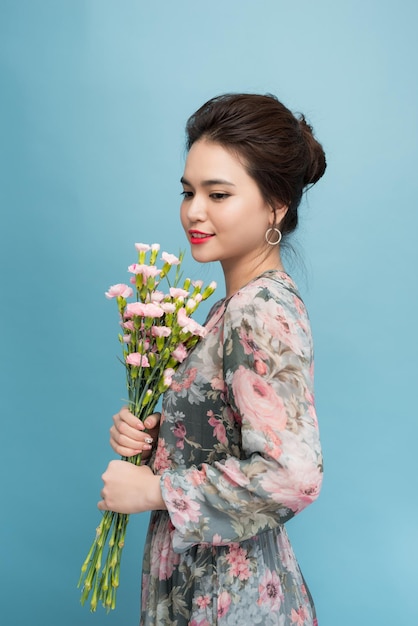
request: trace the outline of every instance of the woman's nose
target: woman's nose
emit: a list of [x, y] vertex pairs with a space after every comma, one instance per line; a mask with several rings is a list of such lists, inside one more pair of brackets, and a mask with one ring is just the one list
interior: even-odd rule
[[188, 200], [187, 205], [187, 216], [190, 221], [203, 221], [206, 217], [206, 200], [200, 195], [196, 194]]

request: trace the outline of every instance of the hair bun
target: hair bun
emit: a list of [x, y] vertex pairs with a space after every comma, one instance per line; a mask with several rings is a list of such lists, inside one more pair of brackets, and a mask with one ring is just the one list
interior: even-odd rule
[[301, 131], [307, 150], [307, 165], [303, 183], [306, 186], [315, 184], [323, 175], [326, 169], [326, 159], [324, 151], [321, 144], [315, 139], [312, 126], [306, 121], [305, 117], [302, 113], [299, 118], [299, 123]]

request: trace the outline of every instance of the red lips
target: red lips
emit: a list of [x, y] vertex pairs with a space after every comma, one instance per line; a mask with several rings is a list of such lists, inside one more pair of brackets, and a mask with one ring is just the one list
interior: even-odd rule
[[190, 243], [195, 245], [202, 244], [206, 242], [215, 235], [206, 233], [196, 230], [189, 230]]

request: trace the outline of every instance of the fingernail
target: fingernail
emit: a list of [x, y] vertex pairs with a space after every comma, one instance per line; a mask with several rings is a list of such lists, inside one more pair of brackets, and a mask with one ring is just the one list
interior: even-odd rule
[[143, 440], [148, 444], [152, 444], [153, 440], [152, 438], [148, 437]]

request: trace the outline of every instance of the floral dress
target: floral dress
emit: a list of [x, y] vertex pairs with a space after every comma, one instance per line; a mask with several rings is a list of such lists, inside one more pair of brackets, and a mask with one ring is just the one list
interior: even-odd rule
[[314, 607], [283, 525], [318, 496], [322, 477], [322, 461], [313, 396], [313, 361], [311, 333], [306, 310], [294, 284], [287, 274], [272, 269], [253, 280], [230, 298], [215, 305], [206, 324], [207, 333], [180, 366], [164, 398], [158, 446], [151, 467], [161, 477], [162, 494], [168, 510], [152, 512], [144, 557], [141, 626], [313, 626], [317, 624]]

